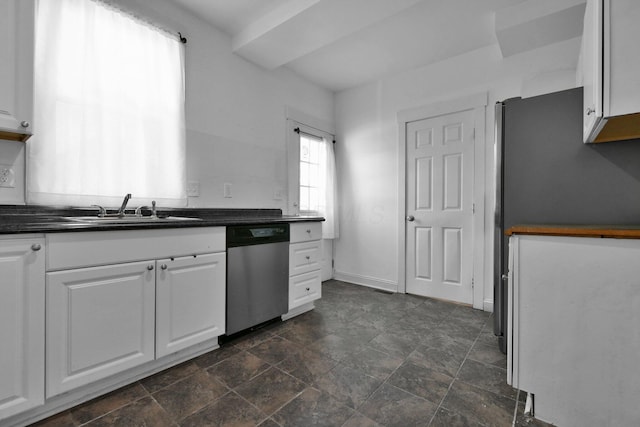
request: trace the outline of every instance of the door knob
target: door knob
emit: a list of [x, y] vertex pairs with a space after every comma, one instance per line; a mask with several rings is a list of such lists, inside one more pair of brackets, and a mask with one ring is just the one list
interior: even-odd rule
[[407, 221], [412, 222], [416, 219], [415, 218], [413, 215], [408, 215], [406, 218]]

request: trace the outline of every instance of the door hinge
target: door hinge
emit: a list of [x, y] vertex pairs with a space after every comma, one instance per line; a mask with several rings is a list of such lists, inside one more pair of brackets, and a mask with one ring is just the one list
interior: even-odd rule
[[475, 283], [475, 279], [472, 277], [471, 284], [473, 290]]
[[335, 266], [335, 261], [336, 260], [332, 259], [331, 264], [332, 270]]
[[472, 213], [475, 214], [475, 203], [473, 203], [472, 206]]

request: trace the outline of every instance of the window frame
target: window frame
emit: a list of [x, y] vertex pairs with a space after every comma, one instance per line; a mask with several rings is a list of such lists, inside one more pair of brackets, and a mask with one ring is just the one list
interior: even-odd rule
[[[180, 137], [179, 144], [172, 146], [178, 154], [175, 158], [181, 162], [176, 174], [170, 175], [177, 177], [174, 181], [178, 183], [177, 190], [170, 194], [156, 194], [159, 187], [137, 191], [127, 188], [117, 194], [110, 192], [95, 192], [95, 194], [84, 191], [41, 191], [37, 185], [33, 184], [39, 178], [34, 175], [37, 171], [38, 162], [43, 156], [34, 150], [35, 144], [28, 146], [26, 162], [27, 170], [25, 185], [25, 203], [54, 204], [61, 204], [73, 206], [86, 206], [90, 203], [97, 203], [110, 208], [119, 206], [124, 194], [129, 191], [135, 195], [131, 203], [148, 204], [154, 199], [166, 207], [183, 207], [187, 205], [188, 201], [186, 190], [186, 88], [185, 80], [186, 70], [185, 39], [179, 34], [152, 20], [123, 4], [106, 2], [99, 0], [91, 0], [96, 6], [110, 10], [115, 13], [134, 23], [151, 29], [169, 40], [174, 39], [179, 49], [181, 73], [180, 82], [180, 104], [177, 108], [180, 120], [175, 128]], [[48, 134], [42, 132], [42, 120], [38, 120], [35, 107], [33, 114], [36, 128], [41, 130], [34, 135], [34, 142], [44, 146]], [[72, 100], [67, 104], [83, 106], [75, 97], [66, 97], [58, 96], [58, 98]], [[32, 72], [34, 93], [36, 88], [36, 71], [35, 63]], [[37, 26], [37, 10], [33, 11], [34, 26]], [[154, 155], [153, 146], [151, 151], [147, 149], [143, 154]], [[33, 45], [33, 54], [37, 54], [35, 39]], [[101, 144], [108, 148], [109, 144]]]
[[292, 119], [287, 119], [288, 137], [288, 145], [287, 150], [288, 156], [288, 198], [287, 202], [286, 213], [290, 215], [317, 215], [318, 211], [302, 211], [300, 208], [300, 136], [296, 129], [300, 132], [320, 139], [326, 139], [333, 142], [334, 135], [330, 133], [299, 122]]

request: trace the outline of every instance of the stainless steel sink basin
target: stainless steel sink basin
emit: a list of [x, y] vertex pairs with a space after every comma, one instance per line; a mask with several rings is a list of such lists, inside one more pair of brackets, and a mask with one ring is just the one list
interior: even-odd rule
[[88, 216], [81, 216], [77, 217], [63, 217], [67, 220], [76, 222], [80, 222], [100, 224], [127, 224], [150, 223], [164, 223], [171, 222], [194, 221], [201, 221], [201, 218], [196, 218], [173, 216], [162, 217], [146, 216], [139, 217], [137, 216], [128, 216], [120, 217], [108, 216], [104, 217]]

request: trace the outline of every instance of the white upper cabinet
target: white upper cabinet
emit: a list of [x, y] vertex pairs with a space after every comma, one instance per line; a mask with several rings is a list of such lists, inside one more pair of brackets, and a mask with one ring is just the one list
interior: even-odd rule
[[638, 43], [640, 39], [640, 2], [636, 0], [588, 0], [585, 16], [582, 52], [582, 71], [584, 91], [584, 125], [583, 134], [585, 142], [605, 142], [640, 138], [640, 71], [640, 56], [638, 52]]
[[26, 141], [31, 134], [31, 120], [33, 109], [33, 72], [35, 0], [0, 0], [0, 140]]

